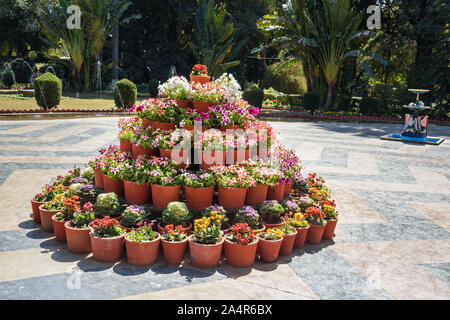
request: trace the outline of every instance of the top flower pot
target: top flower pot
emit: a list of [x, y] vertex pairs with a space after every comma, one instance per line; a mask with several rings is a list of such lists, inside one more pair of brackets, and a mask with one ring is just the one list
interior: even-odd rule
[[209, 76], [191, 75], [190, 76], [190, 80], [193, 84], [197, 83], [204, 84], [209, 82], [210, 81], [210, 77]]

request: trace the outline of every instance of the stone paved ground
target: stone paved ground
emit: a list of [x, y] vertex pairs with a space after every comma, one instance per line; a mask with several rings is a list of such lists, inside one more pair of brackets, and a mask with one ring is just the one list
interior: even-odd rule
[[57, 175], [95, 155], [98, 148], [116, 142], [116, 117], [63, 120], [17, 121], [0, 121], [0, 299], [300, 299], [450, 299], [450, 162], [450, 127], [431, 126], [431, 135], [444, 137], [448, 140], [439, 146], [426, 146], [379, 140], [379, 136], [402, 130], [398, 124], [364, 124], [309, 122], [272, 122], [281, 134], [283, 144], [296, 149], [304, 161], [305, 172], [316, 171], [326, 179], [337, 202], [340, 218], [334, 240], [295, 250], [291, 256], [280, 258], [277, 263], [269, 264], [257, 262], [253, 268], [235, 269], [224, 264], [213, 270], [194, 269], [187, 261], [180, 267], [164, 265], [161, 256], [157, 264], [147, 267], [134, 267], [126, 263], [126, 258], [115, 264], [97, 263], [88, 255], [69, 254], [65, 245], [55, 241], [52, 235], [41, 231], [31, 218], [30, 198]]

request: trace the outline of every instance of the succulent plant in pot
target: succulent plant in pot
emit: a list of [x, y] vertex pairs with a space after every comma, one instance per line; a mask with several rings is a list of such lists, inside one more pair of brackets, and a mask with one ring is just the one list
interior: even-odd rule
[[260, 216], [257, 211], [253, 207], [249, 206], [244, 206], [246, 207], [241, 208], [236, 214], [233, 220], [234, 224], [239, 223], [246, 223], [250, 227], [256, 232], [261, 231], [263, 231], [265, 227], [261, 224], [260, 220]]
[[98, 216], [119, 216], [122, 210], [122, 208], [118, 200], [117, 194], [113, 192], [109, 192], [111, 193], [105, 193], [98, 195], [97, 200], [95, 204], [95, 215]]
[[169, 203], [166, 208], [162, 212], [162, 221], [158, 225], [158, 231], [162, 234], [164, 233], [166, 225], [183, 225], [183, 230], [188, 236], [193, 225], [189, 222], [192, 218], [192, 214], [189, 210], [185, 203], [183, 202], [174, 201]]
[[278, 201], [274, 200], [266, 200], [261, 204], [259, 208], [259, 212], [266, 227], [267, 228], [277, 227], [282, 225], [281, 217], [284, 215], [285, 211], [283, 207]]
[[[149, 215], [147, 211], [142, 207], [137, 205], [130, 205], [123, 211], [121, 217], [120, 224], [128, 229], [129, 228], [138, 228], [138, 224], [143, 223], [145, 220]], [[132, 230], [128, 230], [126, 231], [130, 231]]]

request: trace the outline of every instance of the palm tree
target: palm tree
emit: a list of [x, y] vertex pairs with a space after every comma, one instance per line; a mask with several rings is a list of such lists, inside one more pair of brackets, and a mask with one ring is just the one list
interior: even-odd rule
[[215, 0], [203, 0], [201, 3], [195, 19], [195, 40], [188, 43], [195, 57], [198, 62], [207, 66], [210, 76], [217, 77], [230, 68], [239, 65], [239, 60], [229, 61], [235, 58], [246, 42], [247, 38], [237, 42], [239, 32], [234, 27], [234, 23], [226, 21], [227, 13], [224, 8], [216, 8]]

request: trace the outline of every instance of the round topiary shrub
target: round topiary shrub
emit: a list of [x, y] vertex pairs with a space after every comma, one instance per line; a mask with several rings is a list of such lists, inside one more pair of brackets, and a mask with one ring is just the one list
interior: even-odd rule
[[307, 87], [306, 80], [304, 76], [302, 63], [298, 62], [287, 66], [282, 69], [278, 72], [276, 72], [277, 70], [283, 62], [278, 62], [269, 66], [266, 71], [264, 77], [260, 82], [260, 87], [265, 89], [272, 88], [283, 93], [288, 94], [299, 94], [303, 95], [307, 91]]
[[9, 89], [9, 87], [10, 89], [15, 82], [14, 77], [14, 76], [13, 72], [10, 70], [6, 70], [2, 75], [2, 76], [1, 80], [4, 86]]
[[135, 84], [131, 81], [127, 79], [123, 79], [115, 83], [114, 90], [114, 97], [115, 105], [120, 109], [128, 109], [132, 107], [135, 103], [137, 98], [137, 88]]
[[60, 102], [62, 94], [62, 84], [60, 79], [51, 73], [47, 72], [36, 78], [35, 77], [34, 83], [35, 97], [38, 105], [45, 110], [47, 110], [57, 106]]
[[303, 106], [305, 110], [311, 110], [312, 112], [318, 109], [320, 104], [320, 96], [317, 92], [311, 91], [309, 92], [307, 92], [303, 97]]
[[377, 99], [370, 97], [365, 97], [361, 99], [359, 103], [359, 108], [360, 112], [364, 115], [371, 115], [375, 113], [378, 113], [379, 108], [379, 104]]
[[252, 85], [245, 89], [243, 93], [243, 99], [248, 101], [250, 105], [252, 105], [261, 109], [264, 98], [264, 90], [260, 88], [257, 85], [253, 84]]

